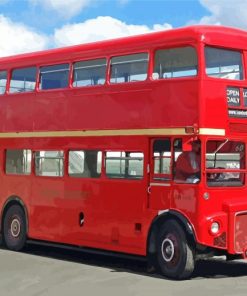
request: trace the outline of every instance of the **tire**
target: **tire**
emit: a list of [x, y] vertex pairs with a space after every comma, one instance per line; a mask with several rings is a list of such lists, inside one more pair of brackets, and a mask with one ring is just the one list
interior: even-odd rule
[[4, 217], [3, 230], [3, 239], [6, 247], [11, 250], [16, 251], [20, 251], [24, 246], [26, 242], [26, 231], [27, 231], [25, 214], [21, 206], [17, 205], [12, 205], [7, 211]]
[[195, 262], [193, 251], [187, 240], [186, 235], [183, 229], [176, 220], [169, 220], [164, 223], [160, 231], [158, 236], [157, 247], [157, 264], [162, 274], [163, 275], [169, 278], [176, 279], [186, 279], [190, 277], [194, 270]]

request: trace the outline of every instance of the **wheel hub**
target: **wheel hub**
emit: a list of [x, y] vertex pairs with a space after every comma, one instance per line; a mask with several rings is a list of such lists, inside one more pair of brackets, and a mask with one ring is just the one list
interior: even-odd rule
[[161, 248], [162, 256], [165, 261], [168, 262], [172, 261], [172, 260], [174, 256], [175, 250], [173, 242], [168, 238], [167, 238], [163, 240]]
[[20, 233], [21, 229], [20, 221], [16, 218], [14, 218], [11, 223], [11, 228], [10, 226], [11, 234], [14, 237], [18, 237]]

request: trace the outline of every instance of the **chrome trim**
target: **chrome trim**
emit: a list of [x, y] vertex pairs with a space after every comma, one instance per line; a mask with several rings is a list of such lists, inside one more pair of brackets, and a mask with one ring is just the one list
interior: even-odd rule
[[164, 213], [169, 212], [169, 209], [165, 209], [167, 210], [159, 210], [158, 212], [158, 216]]

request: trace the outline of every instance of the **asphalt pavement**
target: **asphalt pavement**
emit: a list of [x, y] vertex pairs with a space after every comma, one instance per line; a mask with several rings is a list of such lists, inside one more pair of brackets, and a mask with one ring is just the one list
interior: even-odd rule
[[107, 256], [91, 254], [79, 251], [61, 249], [56, 247], [40, 246], [30, 244], [21, 252], [12, 252], [0, 247], [0, 296], [14, 296], [18, 295], [33, 296], [53, 296], [58, 295], [75, 296], [114, 295], [118, 296], [125, 295], [141, 296], [170, 295], [188, 296], [197, 295], [203, 296], [214, 295], [225, 295], [230, 296], [247, 295], [247, 261], [225, 261], [223, 257], [218, 259], [214, 258], [206, 261], [200, 261], [191, 279], [184, 281], [175, 281], [167, 279], [155, 273], [151, 274], [147, 272], [146, 262], [137, 260], [118, 258]]

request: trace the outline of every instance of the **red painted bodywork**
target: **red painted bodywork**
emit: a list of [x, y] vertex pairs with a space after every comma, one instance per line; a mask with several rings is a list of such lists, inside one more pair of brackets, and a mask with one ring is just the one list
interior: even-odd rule
[[[238, 188], [208, 188], [206, 182], [204, 168], [200, 184], [179, 184], [169, 181], [170, 186], [152, 187], [148, 194], [148, 188], [153, 179], [146, 167], [152, 166], [150, 144], [154, 137], [144, 136], [96, 136], [94, 137], [54, 137], [0, 139], [0, 181], [0, 209], [12, 195], [19, 197], [26, 206], [28, 215], [28, 234], [30, 238], [98, 248], [142, 255], [147, 254], [147, 241], [149, 230], [159, 211], [172, 210], [176, 211], [186, 218], [193, 228], [197, 242], [206, 246], [222, 248], [233, 254], [241, 251], [235, 245], [235, 213], [247, 211], [246, 186]], [[35, 92], [10, 94], [8, 92], [0, 97], [0, 133], [15, 132], [138, 129], [175, 128], [194, 126], [201, 128], [225, 129], [227, 138], [246, 142], [247, 119], [232, 119], [227, 116], [226, 86], [247, 87], [246, 69], [247, 33], [243, 31], [221, 27], [196, 26], [139, 36], [21, 55], [0, 59], [0, 70], [8, 70], [10, 75], [12, 69], [31, 66], [42, 66], [91, 59], [144, 52], [148, 52], [150, 56], [149, 74], [147, 81], [110, 85], [108, 64], [108, 79], [105, 85], [77, 88], [69, 87], [65, 89], [41, 91], [37, 87]], [[103, 172], [100, 179], [86, 179], [70, 178], [66, 172], [64, 178], [36, 177], [33, 171], [30, 176], [5, 176], [4, 160], [6, 148], [17, 148], [36, 150], [64, 150], [67, 158], [68, 149], [85, 149], [140, 151], [144, 153], [144, 179], [137, 180], [108, 179]], [[154, 53], [157, 49], [178, 47], [189, 45], [195, 47], [198, 53], [199, 72], [197, 77], [177, 78], [155, 81], [151, 79]], [[205, 75], [204, 44], [230, 49], [239, 49], [244, 53], [245, 79], [241, 81], [210, 78]], [[221, 223], [221, 233], [226, 232], [226, 245], [222, 247], [214, 245], [215, 237], [210, 234], [209, 227], [213, 219]], [[216, 136], [199, 136], [205, 153], [206, 140]], [[83, 227], [79, 226], [79, 212], [84, 212], [85, 222]], [[239, 218], [241, 225], [247, 223], [242, 213]], [[206, 191], [211, 197], [207, 200], [202, 197]], [[164, 133], [157, 138], [167, 137]]]

